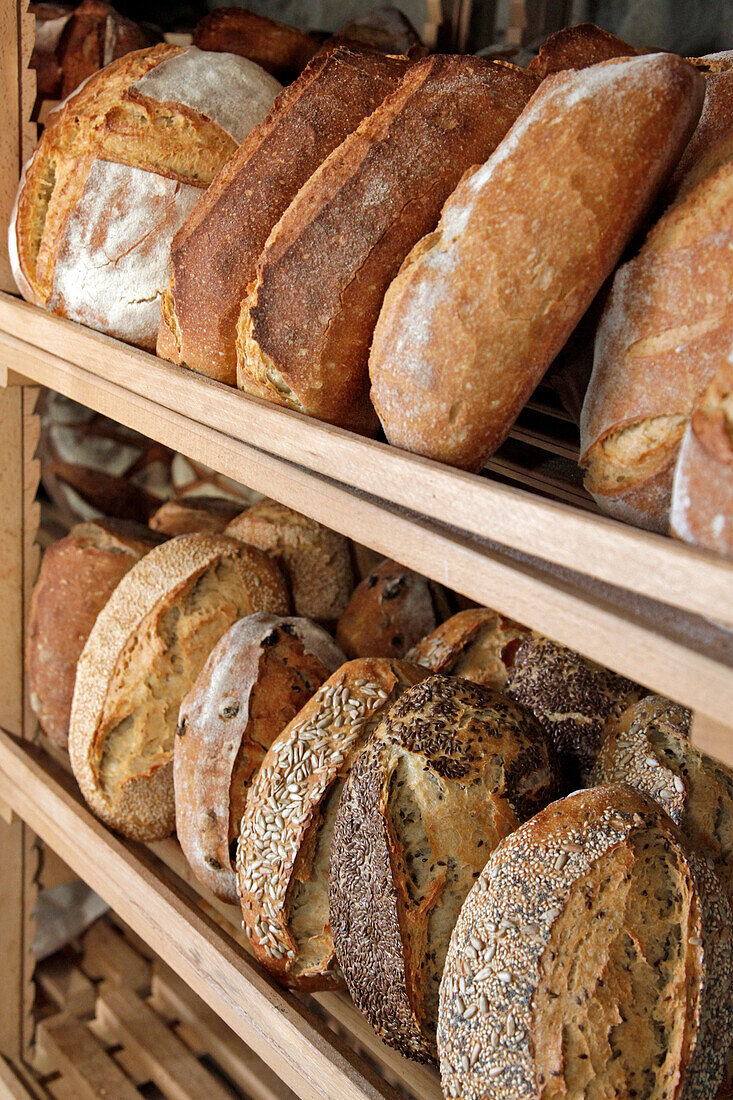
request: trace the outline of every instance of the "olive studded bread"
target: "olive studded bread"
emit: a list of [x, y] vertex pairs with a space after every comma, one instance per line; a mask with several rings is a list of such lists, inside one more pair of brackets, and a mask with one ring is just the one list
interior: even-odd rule
[[173, 776], [174, 737], [181, 700], [194, 682], [214, 645], [235, 620], [260, 610], [284, 615], [289, 611], [286, 587], [275, 565], [262, 552], [220, 535], [192, 534], [167, 541], [147, 554], [125, 576], [96, 620], [79, 660], [70, 722], [69, 750], [72, 767], [84, 797], [97, 815], [123, 835], [139, 840], [157, 840], [172, 833], [175, 823]]
[[451, 932], [463, 902], [496, 844], [558, 794], [558, 771], [552, 746], [528, 709], [487, 687], [435, 674], [409, 690], [394, 704], [356, 761], [347, 780], [336, 817], [330, 868], [329, 908], [337, 959], [352, 997], [383, 1040], [418, 1062], [434, 1059], [439, 984]]
[[544, 1100], [550, 1097], [643, 1097], [647, 1100], [701, 1100], [714, 1097], [732, 1028], [730, 909], [714, 874], [670, 819], [651, 798], [624, 785], [580, 791], [548, 807], [500, 844], [465, 902], [452, 937], [441, 986], [438, 1034], [442, 1086], [447, 1097], [467, 1100]]
[[343, 655], [325, 630], [303, 618], [281, 617], [261, 611], [236, 621], [217, 643], [180, 707], [174, 750], [174, 781], [177, 837], [195, 876], [223, 901], [238, 904], [234, 858], [250, 783], [271, 744], [320, 686], [344, 661]]
[[429, 668], [434, 672], [463, 678], [499, 690], [505, 687], [507, 674], [519, 646], [529, 633], [527, 628], [488, 608], [471, 608], [452, 616], [414, 646], [408, 653], [406, 659]]
[[344, 780], [356, 754], [390, 706], [405, 690], [425, 676], [425, 670], [398, 660], [364, 659], [348, 662], [333, 674], [272, 744], [251, 787], [242, 821], [236, 863], [245, 932], [258, 959], [284, 984], [299, 989], [326, 989], [343, 984], [336, 965], [328, 911], [328, 870], [334, 820]]

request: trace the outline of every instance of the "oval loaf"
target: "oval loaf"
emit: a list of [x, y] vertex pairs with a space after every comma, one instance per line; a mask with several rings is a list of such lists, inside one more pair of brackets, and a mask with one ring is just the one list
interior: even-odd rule
[[519, 646], [529, 633], [527, 628], [488, 608], [471, 608], [454, 615], [415, 645], [408, 653], [406, 659], [429, 668], [432, 672], [458, 677], [499, 690], [505, 687], [507, 674]]

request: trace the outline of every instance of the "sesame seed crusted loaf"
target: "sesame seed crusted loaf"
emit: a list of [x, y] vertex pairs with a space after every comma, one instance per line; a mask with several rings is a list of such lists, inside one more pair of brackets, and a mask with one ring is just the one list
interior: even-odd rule
[[294, 609], [298, 615], [326, 624], [335, 623], [346, 608], [354, 584], [348, 540], [341, 534], [294, 510], [273, 500], [264, 499], [251, 506], [230, 522], [225, 533], [267, 552], [282, 570], [290, 587]]
[[531, 709], [555, 745], [564, 767], [571, 771], [579, 768], [581, 776], [585, 776], [591, 768], [601, 741], [606, 720], [614, 713], [648, 694], [642, 687], [571, 650], [533, 632], [518, 648], [508, 675], [506, 691]]
[[622, 784], [578, 792], [544, 809], [499, 845], [464, 904], [452, 938], [441, 986], [438, 1037], [442, 1083], [446, 1096], [472, 1100], [532, 1100], [631, 1097], [649, 1100], [707, 1100], [714, 1096], [732, 1027], [730, 908], [708, 863], [695, 854], [683, 834], [651, 798]]
[[275, 616], [263, 611], [236, 621], [215, 646], [180, 708], [174, 748], [174, 780], [177, 836], [190, 865], [200, 881], [223, 900], [237, 905], [238, 899], [234, 859], [250, 783], [271, 744], [329, 675], [343, 663], [344, 656], [327, 633], [306, 619]]
[[237, 618], [262, 610], [284, 615], [289, 611], [286, 586], [275, 565], [261, 551], [220, 535], [192, 534], [167, 541], [143, 557], [121, 581], [94, 624], [78, 663], [69, 734], [69, 750], [72, 767], [84, 797], [97, 815], [123, 835], [139, 840], [161, 839], [172, 832], [175, 824], [173, 777], [174, 734], [181, 700], [193, 683], [215, 643]]
[[344, 780], [354, 758], [392, 703], [408, 688], [426, 675], [425, 670], [401, 661], [370, 658], [348, 662], [333, 674], [272, 744], [251, 786], [242, 822], [236, 862], [245, 931], [257, 958], [284, 984], [299, 989], [326, 989], [343, 984], [336, 965], [328, 911], [328, 875], [333, 825]]
[[182, 534], [201, 533], [223, 533], [228, 524], [241, 512], [241, 505], [236, 502], [219, 497], [209, 496], [201, 496], [184, 499], [171, 499], [162, 504], [148, 520], [150, 529], [172, 538]]
[[418, 1062], [434, 1059], [439, 988], [449, 938], [462, 904], [495, 844], [558, 794], [559, 771], [552, 746], [528, 709], [490, 688], [459, 679], [434, 675], [409, 690], [394, 704], [356, 761], [347, 780], [336, 817], [331, 858], [329, 907], [337, 958], [353, 999], [385, 1041]]
[[403, 657], [409, 649], [450, 615], [447, 593], [440, 585], [390, 560], [385, 560], [373, 570], [355, 589], [337, 625], [336, 640], [348, 657], [375, 656]]
[[439, 626], [409, 651], [406, 659], [430, 668], [432, 672], [460, 677], [499, 690], [505, 688], [507, 673], [519, 645], [529, 632], [527, 628], [487, 608], [473, 608], [458, 613]]

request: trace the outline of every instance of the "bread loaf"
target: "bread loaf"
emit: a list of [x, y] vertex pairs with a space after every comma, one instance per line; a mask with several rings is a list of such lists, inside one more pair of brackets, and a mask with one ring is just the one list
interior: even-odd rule
[[730, 909], [714, 874], [656, 802], [626, 786], [581, 791], [548, 807], [499, 844], [464, 904], [453, 935], [441, 985], [438, 1036], [442, 1084], [446, 1096], [474, 1100], [538, 1100], [549, 1097], [674, 1097], [681, 1100], [714, 1096], [732, 1027]]
[[328, 874], [333, 826], [343, 782], [357, 753], [393, 702], [426, 672], [399, 660], [367, 659], [348, 662], [332, 675], [272, 744], [251, 787], [242, 821], [237, 856], [238, 884], [246, 932], [256, 956], [283, 984], [300, 989], [332, 988], [342, 983], [336, 966], [328, 914]]
[[448, 617], [450, 612], [446, 594], [440, 585], [390, 560], [385, 560], [357, 586], [337, 625], [336, 639], [349, 658], [373, 656], [402, 657], [421, 639], [435, 629], [436, 625]]
[[150, 529], [168, 537], [194, 533], [223, 533], [228, 524], [240, 513], [239, 503], [219, 497], [201, 496], [167, 501], [156, 510], [149, 520]]
[[223, 900], [237, 905], [238, 898], [234, 865], [239, 832], [251, 782], [271, 744], [327, 678], [343, 663], [343, 655], [324, 630], [301, 618], [284, 618], [261, 612], [239, 620], [220, 638], [180, 707], [174, 750], [174, 781], [177, 836], [190, 865], [199, 880]]
[[200, 20], [194, 31], [193, 44], [201, 50], [233, 53], [250, 59], [285, 84], [290, 84], [299, 75], [319, 49], [319, 40], [297, 28], [276, 21], [242, 8], [234, 7], [219, 7], [210, 12]]
[[297, 195], [272, 231], [258, 262], [255, 281], [242, 308], [237, 334], [238, 386], [249, 393], [356, 431], [375, 431], [378, 422], [369, 400], [368, 358], [370, 344], [384, 294], [409, 249], [437, 223], [441, 207], [467, 167], [486, 158], [500, 142], [536, 87], [537, 79], [510, 65], [472, 57], [435, 55], [410, 67], [399, 88], [330, 155]]
[[35, 18], [35, 31], [34, 44], [29, 66], [36, 74], [36, 88], [37, 100], [55, 100], [60, 99], [63, 74], [58, 52], [60, 36], [74, 9], [71, 5], [57, 3], [33, 2], [28, 5], [28, 14]]
[[528, 69], [543, 79], [549, 75], [565, 70], [579, 70], [604, 61], [622, 57], [629, 57], [645, 52], [638, 49], [616, 36], [592, 23], [583, 23], [564, 27], [549, 36], [539, 49], [538, 54], [529, 62]]
[[264, 551], [278, 564], [289, 583], [294, 609], [298, 615], [326, 624], [335, 623], [346, 607], [354, 585], [348, 541], [344, 536], [273, 500], [264, 499], [256, 503], [230, 522], [226, 533]]
[[691, 60], [705, 76], [705, 97], [702, 112], [694, 133], [676, 167], [665, 194], [667, 201], [674, 199], [683, 188], [687, 189], [710, 171], [715, 160], [730, 157], [733, 146], [733, 51]]
[[529, 633], [528, 629], [487, 608], [475, 608], [459, 612], [438, 627], [409, 650], [406, 659], [429, 668], [432, 672], [459, 677], [500, 691], [505, 687], [507, 672], [522, 641]]
[[256, 264], [270, 231], [300, 188], [332, 150], [397, 86], [408, 62], [341, 48], [320, 53], [292, 86], [279, 97], [265, 120], [251, 134], [220, 174], [192, 215], [174, 238], [171, 251], [172, 281], [164, 296], [157, 354], [234, 386], [236, 382], [236, 325], [249, 283], [254, 279]]
[[605, 512], [652, 530], [667, 532], [674, 470], [686, 424], [699, 397], [733, 344], [733, 149], [723, 137], [721, 155], [705, 160], [710, 170], [697, 183], [681, 190], [679, 197], [650, 231], [639, 254], [618, 270], [596, 337], [593, 370], [581, 416], [581, 462], [586, 468], [585, 485]]
[[349, 44], [357, 44], [387, 54], [418, 56], [424, 51], [420, 37], [408, 18], [398, 8], [391, 5], [372, 8], [348, 23], [340, 27], [331, 41], [340, 41]]
[[174, 737], [180, 702], [192, 685], [215, 644], [235, 620], [258, 611], [287, 614], [288, 602], [284, 580], [264, 553], [223, 536], [194, 534], [167, 541], [149, 553], [125, 576], [95, 622], [78, 663], [69, 734], [71, 765], [85, 799], [100, 818], [124, 835], [139, 840], [158, 840], [172, 832], [175, 824], [173, 781]]
[[52, 545], [45, 551], [31, 599], [25, 659], [30, 704], [46, 736], [57, 746], [66, 747], [77, 662], [97, 617], [121, 579], [141, 557], [160, 541], [158, 537], [134, 524], [109, 519], [75, 525], [68, 535]]
[[557, 771], [551, 746], [529, 710], [490, 689], [458, 679], [435, 675], [405, 692], [390, 710], [354, 764], [343, 791], [336, 819], [331, 859], [329, 910], [338, 962], [354, 1000], [384, 1040], [408, 1056], [424, 1062], [434, 1058], [439, 984], [451, 932], [464, 900], [497, 842], [557, 795]]
[[672, 492], [670, 523], [672, 534], [689, 543], [712, 550], [729, 558], [733, 557], [733, 363], [730, 356], [716, 373], [699, 401], [685, 430], [676, 464]]
[[607, 62], [576, 72], [560, 72], [545, 79], [514, 127], [487, 163], [462, 181], [445, 206], [438, 229], [415, 246], [385, 297], [371, 352], [372, 398], [390, 443], [462, 467], [477, 470], [504, 440], [518, 413], [612, 269], [692, 132], [702, 104], [704, 81], [684, 60], [664, 54]]
[[212, 179], [253, 127], [267, 113], [280, 86], [274, 79], [245, 58], [163, 45], [129, 54], [94, 75], [50, 117], [35, 153], [25, 167], [8, 239], [16, 282], [24, 297], [57, 313], [146, 348], [154, 349], [160, 316], [160, 297], [168, 280], [170, 241]]
[[59, 37], [57, 51], [61, 72], [61, 79], [56, 98], [66, 98], [90, 76], [113, 61], [131, 52], [151, 46], [161, 38], [123, 16], [113, 7], [102, 0], [83, 0], [74, 9], [72, 16], [65, 23]]

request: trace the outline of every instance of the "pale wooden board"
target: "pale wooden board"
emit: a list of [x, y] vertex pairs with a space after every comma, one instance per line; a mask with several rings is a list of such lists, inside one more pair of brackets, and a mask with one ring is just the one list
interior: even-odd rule
[[54, 1059], [57, 1068], [75, 1087], [77, 1100], [140, 1100], [140, 1094], [86, 1027], [76, 1019], [57, 1016], [40, 1023], [38, 1029], [38, 1041], [49, 1057]]
[[17, 734], [22, 733], [23, 713], [23, 505], [23, 389], [0, 390], [0, 534], [0, 606], [3, 610], [0, 616], [0, 666], [2, 673], [0, 680], [0, 726]]
[[55, 955], [41, 963], [36, 970], [36, 981], [49, 999], [55, 1003], [59, 1010], [78, 1017], [92, 1015], [94, 1011], [96, 996], [95, 986], [80, 969], [69, 964], [68, 960], [61, 956]]
[[23, 1082], [8, 1062], [0, 1056], [0, 1100], [36, 1100], [37, 1095], [27, 1089]]
[[150, 965], [114, 930], [106, 919], [102, 918], [94, 923], [85, 934], [82, 942], [84, 954], [81, 965], [86, 975], [93, 980], [103, 979], [116, 984], [123, 984], [138, 993], [145, 994], [150, 990]]

